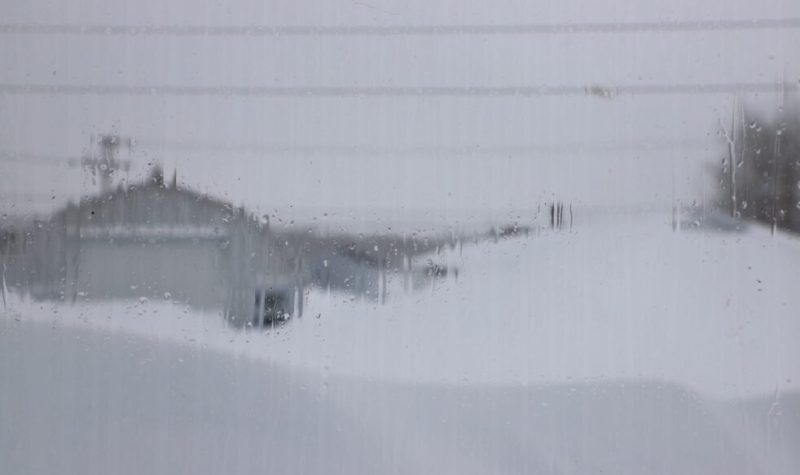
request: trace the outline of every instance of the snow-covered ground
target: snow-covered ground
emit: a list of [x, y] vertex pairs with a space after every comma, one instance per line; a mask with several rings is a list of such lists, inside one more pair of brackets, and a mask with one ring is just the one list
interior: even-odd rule
[[[619, 380], [657, 380], [685, 385], [705, 395], [737, 397], [800, 389], [800, 293], [796, 292], [800, 265], [800, 240], [751, 226], [744, 233], [724, 233], [693, 228], [673, 233], [669, 217], [650, 214], [595, 222], [569, 231], [547, 232], [535, 237], [485, 243], [438, 257], [459, 270], [458, 278], [434, 285], [430, 290], [409, 295], [393, 292], [394, 297], [385, 307], [336, 295], [311, 294], [305, 315], [315, 317], [293, 322], [276, 341], [265, 346], [271, 360], [316, 369], [327, 366], [335, 371], [360, 377], [438, 383], [541, 384]], [[394, 287], [402, 287], [402, 276], [395, 276]]]
[[0, 322], [0, 453], [13, 473], [591, 473], [800, 473], [800, 293], [796, 292], [800, 253], [800, 240], [754, 226], [739, 234], [699, 228], [673, 231], [670, 216], [651, 213], [585, 221], [571, 229], [447, 250], [432, 259], [460, 270], [418, 292], [404, 292], [404, 275], [391, 275], [387, 304], [314, 290], [308, 295], [304, 316], [270, 331], [226, 329], [219, 315], [197, 312], [171, 301], [83, 302], [69, 306], [11, 298]]

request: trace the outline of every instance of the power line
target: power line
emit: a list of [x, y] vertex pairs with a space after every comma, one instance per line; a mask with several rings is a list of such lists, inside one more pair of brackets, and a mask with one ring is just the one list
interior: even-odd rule
[[69, 84], [0, 84], [0, 94], [31, 95], [84, 95], [102, 96], [115, 95], [150, 96], [295, 97], [300, 98], [345, 97], [363, 98], [370, 97], [534, 97], [557, 96], [590, 96], [608, 99], [621, 95], [639, 96], [644, 95], [681, 95], [747, 93], [767, 93], [794, 89], [796, 85], [771, 82], [744, 82], [740, 83], [650, 84], [621, 85], [608, 87], [596, 85], [589, 86], [571, 85], [509, 86], [395, 86], [349, 86], [231, 86], [153, 85], [91, 85]]
[[0, 152], [0, 163], [19, 163], [32, 166], [45, 166], [68, 167], [73, 168], [80, 166], [81, 160], [73, 157], [65, 157], [54, 155], [43, 155], [27, 153], [14, 153]]
[[[155, 151], [176, 151], [211, 154], [206, 158], [216, 159], [218, 154], [232, 153], [269, 156], [324, 156], [379, 157], [419, 156], [438, 157], [499, 157], [510, 156], [521, 157], [535, 155], [604, 155], [626, 152], [644, 152], [664, 150], [688, 149], [701, 150], [711, 149], [715, 144], [713, 138], [698, 139], [612, 142], [608, 141], [537, 144], [439, 146], [435, 145], [389, 146], [365, 146], [338, 144], [325, 145], [315, 144], [291, 144], [281, 145], [236, 143], [228, 144], [221, 142], [149, 140], [135, 141], [135, 147]], [[46, 155], [27, 152], [0, 151], [0, 161], [22, 163], [33, 165], [76, 166], [81, 165], [81, 159], [73, 157], [54, 155]], [[196, 155], [191, 158], [204, 158]]]
[[600, 154], [627, 151], [640, 151], [707, 148], [715, 144], [712, 138], [676, 140], [572, 142], [548, 144], [462, 145], [445, 146], [437, 145], [408, 145], [394, 146], [388, 145], [380, 146], [337, 144], [279, 144], [233, 143], [203, 141], [135, 140], [135, 146], [153, 150], [174, 150], [186, 152], [261, 154], [270, 155], [296, 155], [313, 156], [326, 155], [349, 156], [409, 156], [413, 155], [430, 156], [500, 156], [534, 154], [539, 155], [556, 154], [560, 155], [575, 154]]
[[383, 26], [361, 25], [321, 26], [302, 25], [294, 26], [244, 25], [128, 25], [110, 24], [100, 25], [52, 24], [0, 24], [0, 34], [91, 35], [134, 36], [267, 36], [275, 37], [286, 36], [408, 36], [491, 35], [523, 35], [540, 34], [544, 35], [644, 33], [653, 32], [685, 32], [743, 30], [800, 29], [800, 18], [771, 19], [770, 18], [741, 20], [655, 21], [645, 22], [606, 22], [535, 24], [522, 23], [501, 25], [485, 24], [453, 25], [415, 25]]

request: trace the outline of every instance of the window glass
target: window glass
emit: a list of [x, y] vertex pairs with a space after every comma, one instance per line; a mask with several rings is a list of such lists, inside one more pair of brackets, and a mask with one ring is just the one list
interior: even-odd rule
[[800, 12], [793, 0], [677, 2], [583, 1], [235, 1], [231, 2], [33, 0], [0, 6], [0, 473], [151, 474], [293, 473], [800, 474], [800, 128]]

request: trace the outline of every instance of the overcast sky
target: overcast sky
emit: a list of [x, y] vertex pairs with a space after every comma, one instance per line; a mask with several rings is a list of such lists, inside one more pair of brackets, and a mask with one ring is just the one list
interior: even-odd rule
[[[141, 174], [153, 160], [178, 169], [180, 182], [261, 210], [357, 208], [361, 209], [514, 210], [528, 208], [553, 197], [575, 202], [608, 205], [649, 205], [701, 198], [705, 180], [702, 163], [716, 163], [724, 156], [715, 129], [719, 119], [729, 120], [735, 87], [697, 93], [692, 85], [776, 85], [784, 80], [795, 95], [800, 82], [799, 23], [761, 28], [723, 27], [674, 32], [669, 22], [800, 19], [800, 4], [796, 0], [639, 2], [633, 1], [265, 1], [209, 2], [148, 0], [135, 2], [54, 0], [0, 3], [0, 197], [4, 212], [45, 210], [96, 188], [67, 159], [86, 152], [92, 135], [112, 131], [134, 139], [133, 175]], [[212, 30], [212, 34], [183, 34], [181, 26], [281, 27], [275, 31]], [[162, 27], [157, 33], [96, 29], [78, 35], [68, 25]], [[490, 28], [515, 25], [576, 25], [575, 31], [528, 30], [514, 33]], [[742, 96], [766, 109], [775, 109], [777, 95], [763, 91]], [[480, 25], [492, 31], [404, 30], [424, 26]], [[341, 29], [315, 34], [313, 27], [372, 26], [367, 34]], [[609, 98], [580, 92], [593, 86], [619, 90]], [[637, 31], [617, 32], [607, 26], [640, 24]], [[19, 91], [19, 85], [55, 86], [47, 90]], [[520, 87], [523, 95], [493, 95], [486, 87], [505, 93]], [[414, 88], [441, 88], [418, 94]]]

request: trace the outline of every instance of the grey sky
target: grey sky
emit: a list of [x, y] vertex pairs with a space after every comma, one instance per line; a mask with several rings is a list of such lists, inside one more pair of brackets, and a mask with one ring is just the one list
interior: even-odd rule
[[[515, 97], [474, 96], [334, 97], [275, 97], [227, 95], [35, 94], [0, 92], [0, 185], [3, 210], [46, 209], [93, 188], [80, 171], [66, 166], [66, 157], [77, 157], [88, 147], [90, 135], [114, 130], [139, 142], [131, 155], [136, 175], [153, 159], [179, 169], [182, 182], [263, 210], [288, 208], [472, 209], [522, 209], [554, 196], [576, 202], [618, 205], [667, 203], [675, 192], [686, 201], [703, 195], [702, 165], [722, 158], [714, 126], [720, 117], [728, 119], [734, 93], [625, 95], [603, 98], [587, 95]], [[763, 83], [777, 83], [784, 79], [795, 92], [800, 78], [800, 28], [668, 32], [409, 35], [259, 35], [94, 34], [0, 33], [0, 84], [96, 86], [336, 88], [475, 87], [568, 87]], [[800, 18], [800, 6], [795, 0], [678, 2], [539, 2], [431, 1], [205, 2], [147, 0], [141, 2], [37, 1], [0, 4], [3, 25], [330, 26], [500, 25], [776, 19]], [[774, 93], [744, 96], [769, 108], [777, 102]]]

